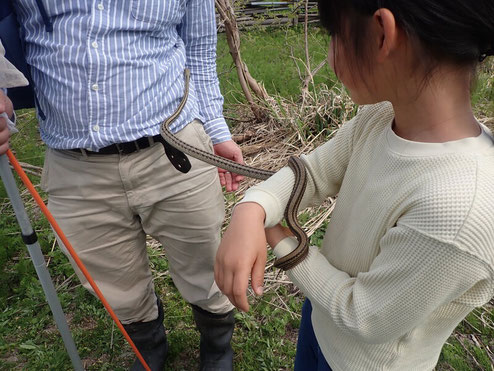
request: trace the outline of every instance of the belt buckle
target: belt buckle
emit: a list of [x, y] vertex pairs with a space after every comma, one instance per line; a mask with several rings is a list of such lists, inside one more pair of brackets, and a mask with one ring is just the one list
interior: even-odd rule
[[115, 143], [115, 145], [117, 149], [119, 154], [121, 155], [125, 154], [125, 155], [140, 151], [140, 148], [137, 141], [136, 140], [132, 141], [123, 143]]

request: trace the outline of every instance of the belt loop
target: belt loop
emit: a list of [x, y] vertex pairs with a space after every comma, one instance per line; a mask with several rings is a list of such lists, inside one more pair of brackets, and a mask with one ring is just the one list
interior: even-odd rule
[[88, 155], [87, 151], [83, 148], [80, 148], [80, 151], [82, 155], [84, 158], [84, 159], [88, 159]]
[[153, 146], [153, 145], [155, 142], [153, 138], [154, 137], [147, 137], [149, 144], [150, 147]]
[[123, 147], [119, 144], [121, 143], [115, 143], [115, 145], [119, 153], [119, 155], [122, 155]]
[[139, 145], [138, 140], [137, 140], [133, 141], [133, 142], [136, 148], [137, 152], [140, 152], [140, 148]]

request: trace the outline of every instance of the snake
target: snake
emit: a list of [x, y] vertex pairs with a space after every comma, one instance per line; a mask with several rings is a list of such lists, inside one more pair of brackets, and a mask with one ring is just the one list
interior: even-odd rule
[[[265, 180], [272, 176], [275, 172], [270, 170], [261, 169], [238, 163], [195, 147], [181, 140], [170, 130], [170, 126], [180, 114], [187, 101], [189, 93], [190, 70], [186, 68], [184, 72], [185, 84], [185, 89], [183, 97], [174, 113], [161, 123], [160, 128], [160, 133], [164, 140], [173, 147], [186, 154], [209, 164], [226, 170], [230, 172], [260, 180]], [[275, 260], [274, 266], [282, 270], [287, 270], [291, 269], [300, 263], [307, 256], [309, 249], [309, 243], [307, 235], [298, 222], [297, 212], [307, 184], [307, 176], [304, 162], [298, 157], [294, 156], [290, 156], [287, 165], [293, 172], [295, 176], [295, 181], [286, 207], [284, 212], [284, 216], [288, 227], [296, 238], [298, 243], [296, 248], [288, 254]]]

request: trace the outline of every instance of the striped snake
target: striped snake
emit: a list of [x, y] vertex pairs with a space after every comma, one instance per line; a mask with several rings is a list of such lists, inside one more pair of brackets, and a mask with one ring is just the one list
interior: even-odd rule
[[[190, 71], [185, 68], [185, 90], [184, 95], [176, 111], [167, 119], [161, 124], [160, 131], [161, 136], [173, 147], [193, 157], [209, 164], [237, 174], [262, 180], [265, 180], [275, 173], [273, 171], [256, 168], [240, 164], [220, 156], [212, 154], [192, 146], [180, 140], [173, 134], [169, 128], [170, 124], [178, 117], [187, 101], [189, 91]], [[301, 159], [297, 157], [291, 156], [288, 161], [288, 165], [295, 174], [295, 183], [293, 188], [284, 214], [288, 227], [297, 239], [298, 245], [296, 249], [287, 255], [275, 261], [274, 266], [281, 269], [286, 270], [293, 268], [307, 256], [308, 252], [308, 237], [298, 222], [297, 213], [299, 205], [306, 187], [307, 179], [305, 165]]]

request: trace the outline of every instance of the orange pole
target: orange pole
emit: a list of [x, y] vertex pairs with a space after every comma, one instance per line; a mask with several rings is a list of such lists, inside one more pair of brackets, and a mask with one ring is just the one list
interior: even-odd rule
[[137, 348], [107, 301], [73, 248], [56, 221], [50, 212], [33, 185], [25, 173], [10, 149], [6, 153], [13, 167], [20, 177], [22, 181], [27, 188], [38, 205], [65, 246], [81, 271], [110, 315], [113, 320], [116, 324], [140, 361], [143, 366], [147, 371], [151, 371], [151, 370]]

